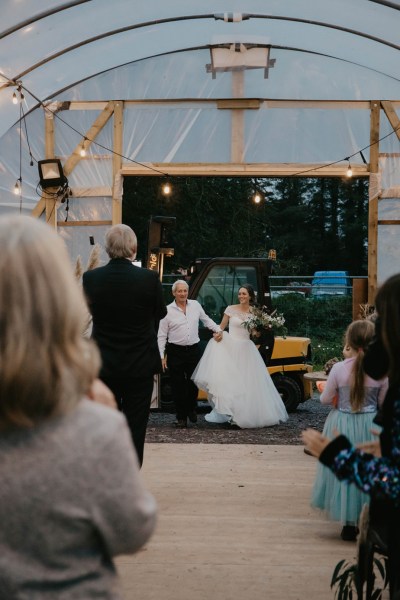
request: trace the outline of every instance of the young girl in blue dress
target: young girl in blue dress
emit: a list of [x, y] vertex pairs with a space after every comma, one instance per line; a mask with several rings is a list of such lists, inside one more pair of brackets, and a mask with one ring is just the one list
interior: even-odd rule
[[[361, 320], [351, 323], [346, 332], [343, 353], [345, 360], [334, 365], [320, 399], [321, 403], [333, 407], [326, 420], [322, 434], [330, 438], [335, 437], [337, 430], [346, 435], [353, 445], [374, 439], [371, 431], [374, 427], [373, 419], [376, 415], [378, 406], [382, 405], [388, 386], [387, 378], [376, 381], [364, 374], [363, 367], [364, 352], [374, 336], [374, 326], [369, 320]], [[358, 519], [364, 504], [369, 502], [369, 496], [353, 485], [350, 486], [338, 480], [329, 468], [319, 463], [313, 490], [311, 503], [315, 507], [325, 510], [330, 519], [341, 522], [343, 526], [341, 537], [345, 540], [352, 541], [356, 539]]]

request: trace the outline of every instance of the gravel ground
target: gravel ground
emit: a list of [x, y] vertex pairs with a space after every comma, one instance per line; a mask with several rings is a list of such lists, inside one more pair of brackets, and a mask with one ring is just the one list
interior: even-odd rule
[[204, 416], [210, 409], [207, 403], [199, 403], [198, 420], [196, 424], [189, 423], [187, 429], [176, 429], [173, 424], [175, 420], [175, 414], [152, 411], [149, 422], [146, 438], [146, 443], [207, 443], [230, 444], [262, 444], [266, 445], [289, 444], [302, 444], [300, 436], [302, 430], [310, 426], [321, 431], [330, 407], [322, 406], [319, 401], [319, 394], [315, 393], [312, 399], [300, 404], [296, 412], [289, 414], [289, 420], [285, 423], [270, 427], [255, 429], [243, 429], [227, 424], [211, 424], [206, 422]]

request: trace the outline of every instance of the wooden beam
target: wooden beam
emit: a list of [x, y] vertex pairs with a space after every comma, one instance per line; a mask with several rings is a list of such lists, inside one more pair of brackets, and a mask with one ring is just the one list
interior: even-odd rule
[[387, 101], [382, 101], [381, 104], [384, 111], [398, 139], [400, 140], [400, 121], [393, 106], [391, 102]]
[[[58, 188], [47, 188], [42, 194], [42, 198], [45, 202], [46, 222], [56, 230], [57, 225], [57, 200], [56, 193]], [[45, 125], [45, 153], [46, 159], [54, 158], [55, 148], [54, 114], [50, 111], [44, 109]]]
[[[236, 107], [231, 114], [231, 162], [242, 163], [244, 159], [244, 111], [243, 107], [240, 109]], [[239, 104], [244, 94], [244, 71], [233, 71], [232, 76], [232, 97], [238, 99]]]
[[400, 225], [400, 220], [378, 220], [378, 225]]
[[32, 217], [38, 218], [41, 216], [46, 208], [46, 203], [43, 197], [41, 197], [36, 204], [36, 206], [32, 209], [31, 214]]
[[111, 220], [100, 220], [94, 221], [83, 220], [79, 221], [58, 221], [57, 224], [60, 227], [64, 227], [93, 226], [109, 226], [113, 223], [112, 222]]
[[[54, 158], [54, 116], [52, 112], [44, 109], [43, 116], [44, 114], [45, 134], [45, 158]], [[46, 196], [42, 191], [42, 195], [31, 212], [31, 215], [36, 218], [40, 218], [44, 211], [46, 210], [46, 221], [53, 225], [55, 227], [56, 225], [55, 220], [51, 218], [54, 211], [52, 211], [52, 199], [46, 197]], [[49, 216], [50, 221], [47, 220]]]
[[[140, 165], [129, 163], [123, 163], [121, 170], [122, 176], [135, 175], [157, 176], [166, 172], [171, 176], [233, 176], [256, 177], [284, 177], [288, 176], [321, 177], [344, 177], [347, 167], [347, 163], [326, 166], [320, 163], [255, 163], [241, 164], [233, 163], [144, 163]], [[368, 177], [369, 173], [368, 165], [352, 165], [353, 177]]]
[[117, 224], [122, 223], [122, 196], [120, 188], [122, 184], [121, 179], [122, 154], [123, 150], [123, 113], [124, 105], [122, 101], [115, 102], [114, 115], [113, 140], [113, 168], [112, 172], [113, 182], [112, 209], [112, 223]]
[[80, 153], [82, 146], [87, 150], [106, 124], [114, 112], [115, 101], [110, 101], [96, 119], [93, 124], [79, 143], [75, 148], [63, 166], [64, 173], [67, 177], [73, 170], [82, 158]]
[[240, 110], [249, 109], [259, 109], [262, 102], [258, 99], [254, 99], [238, 98], [237, 99], [227, 100], [217, 100], [217, 109], [223, 110], [230, 109], [242, 109]]
[[[372, 198], [371, 191], [371, 184], [370, 187], [370, 192], [368, 218], [368, 303], [374, 305], [377, 286], [377, 257], [378, 235], [378, 198], [375, 194]], [[370, 173], [376, 175], [379, 171], [379, 142], [380, 120], [380, 101], [371, 101], [370, 126]]]

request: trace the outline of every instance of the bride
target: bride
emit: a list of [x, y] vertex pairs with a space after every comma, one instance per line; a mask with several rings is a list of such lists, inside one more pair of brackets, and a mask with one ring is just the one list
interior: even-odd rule
[[227, 307], [220, 325], [222, 331], [229, 324], [229, 333], [223, 332], [221, 341], [210, 340], [203, 355], [192, 376], [193, 380], [197, 387], [207, 392], [209, 401], [214, 409], [205, 417], [208, 422], [220, 423], [229, 421], [243, 428], [250, 428], [270, 426], [288, 420], [288, 415], [281, 398], [254, 343], [250, 339], [249, 333], [243, 325], [251, 314], [251, 306], [256, 302], [253, 287], [247, 284], [240, 287], [238, 294], [239, 304]]

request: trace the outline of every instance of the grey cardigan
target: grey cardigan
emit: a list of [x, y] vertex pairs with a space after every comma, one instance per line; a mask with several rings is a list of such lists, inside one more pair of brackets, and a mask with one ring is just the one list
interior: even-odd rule
[[31, 430], [21, 430], [0, 433], [0, 599], [5, 600], [59, 600], [120, 599], [115, 568], [112, 559], [115, 555], [133, 553], [147, 541], [155, 527], [156, 507], [154, 499], [145, 489], [141, 480], [135, 453], [124, 417], [118, 412], [88, 400], [82, 400], [74, 410], [66, 416], [54, 418]]

